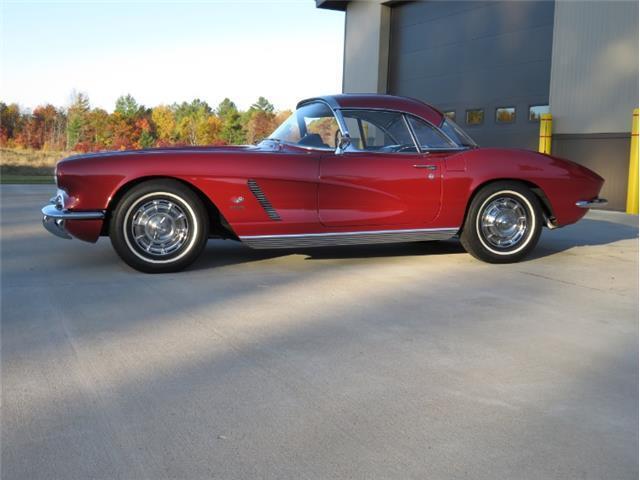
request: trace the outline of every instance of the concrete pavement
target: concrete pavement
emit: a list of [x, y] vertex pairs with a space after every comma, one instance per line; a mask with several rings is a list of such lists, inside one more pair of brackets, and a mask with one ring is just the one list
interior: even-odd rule
[[534, 257], [522, 263], [502, 266], [479, 263], [461, 250], [457, 242], [356, 247], [302, 251], [254, 251], [236, 243], [212, 240], [197, 265], [184, 273], [150, 276], [133, 271], [120, 261], [105, 238], [95, 245], [55, 238], [41, 229], [39, 208], [53, 194], [53, 186], [1, 186], [2, 332], [2, 479], [9, 480], [111, 478], [353, 479], [637, 479], [638, 473], [638, 217], [596, 211], [576, 225], [544, 233]]

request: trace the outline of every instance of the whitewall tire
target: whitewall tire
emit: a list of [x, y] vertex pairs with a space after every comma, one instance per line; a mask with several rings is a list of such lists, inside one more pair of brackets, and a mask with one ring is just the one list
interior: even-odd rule
[[191, 264], [201, 253], [207, 241], [209, 230], [209, 221], [206, 209], [197, 194], [187, 186], [177, 181], [168, 179], [146, 181], [129, 190], [120, 201], [112, 214], [109, 234], [115, 250], [124, 261], [134, 268], [147, 273], [161, 273], [178, 271]]
[[542, 229], [543, 214], [538, 197], [525, 185], [517, 182], [500, 181], [489, 184], [478, 191], [471, 201], [460, 238], [463, 246], [473, 256], [481, 260], [492, 263], [509, 263], [519, 261], [532, 251], [537, 243]]

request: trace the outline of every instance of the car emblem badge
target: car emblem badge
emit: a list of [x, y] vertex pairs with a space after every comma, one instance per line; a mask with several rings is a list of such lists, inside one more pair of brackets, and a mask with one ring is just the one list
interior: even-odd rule
[[242, 196], [235, 196], [237, 197], [232, 197], [232, 199], [231, 199], [234, 204], [239, 204], [243, 202], [244, 201], [244, 197]]

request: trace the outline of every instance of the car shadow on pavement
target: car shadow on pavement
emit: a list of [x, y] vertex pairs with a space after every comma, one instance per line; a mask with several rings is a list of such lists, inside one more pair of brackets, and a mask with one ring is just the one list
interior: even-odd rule
[[289, 255], [295, 252], [288, 250], [259, 250], [253, 249], [237, 241], [229, 240], [209, 240], [202, 254], [188, 269], [192, 271], [253, 262], [272, 259]]
[[[308, 260], [351, 259], [462, 254], [467, 253], [457, 239], [442, 241], [328, 247], [255, 250], [234, 241], [210, 241], [205, 251], [198, 261], [189, 269], [198, 270], [221, 266], [273, 259], [296, 254], [306, 255]], [[638, 226], [602, 220], [584, 219], [576, 224], [551, 231], [544, 229], [538, 245], [525, 261], [535, 260], [556, 254], [575, 247], [607, 245], [622, 240], [638, 238]]]
[[199, 270], [222, 266], [267, 260], [294, 255], [305, 255], [307, 260], [351, 259], [430, 255], [455, 254], [465, 253], [464, 249], [457, 240], [441, 241], [367, 245], [306, 248], [271, 249], [252, 249], [238, 242], [228, 241], [209, 241], [206, 250], [189, 270]]
[[348, 246], [326, 247], [321, 248], [300, 250], [299, 253], [303, 253], [307, 255], [309, 260], [340, 259], [363, 258], [390, 257], [433, 255], [462, 254], [466, 252], [458, 240], [452, 239], [453, 240], [435, 241], [429, 241], [406, 243], [361, 245]]

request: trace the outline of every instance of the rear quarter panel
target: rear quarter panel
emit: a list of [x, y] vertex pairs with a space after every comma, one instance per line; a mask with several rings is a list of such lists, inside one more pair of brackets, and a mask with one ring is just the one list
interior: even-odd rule
[[556, 218], [559, 226], [567, 225], [575, 222], [584, 216], [586, 210], [575, 206], [576, 201], [594, 198], [598, 195], [604, 180], [593, 172], [575, 163], [530, 151], [522, 150], [492, 149], [487, 148], [465, 151], [450, 156], [445, 162], [442, 211], [437, 224], [462, 225], [468, 203], [475, 192], [485, 184], [497, 180], [517, 180], [526, 182], [541, 189], [549, 201], [553, 214]]

